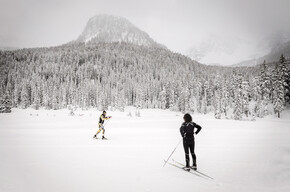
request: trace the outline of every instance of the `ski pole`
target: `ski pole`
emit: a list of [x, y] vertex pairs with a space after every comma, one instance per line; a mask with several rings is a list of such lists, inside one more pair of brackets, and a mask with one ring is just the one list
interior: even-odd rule
[[104, 126], [105, 128], [105, 126], [111, 118], [110, 118], [105, 122]]
[[164, 167], [168, 161], [175, 151], [176, 149], [179, 145], [182, 139], [181, 139], [176, 146], [168, 158], [165, 162], [163, 166]]

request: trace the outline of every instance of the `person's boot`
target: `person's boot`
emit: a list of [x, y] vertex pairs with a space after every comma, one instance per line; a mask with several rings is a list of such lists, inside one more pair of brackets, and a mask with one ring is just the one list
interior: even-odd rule
[[188, 166], [182, 168], [186, 171], [190, 171], [190, 167], [186, 167]]
[[194, 163], [190, 168], [196, 171], [197, 169], [197, 165]]
[[95, 134], [93, 138], [96, 139], [97, 139], [97, 134]]
[[104, 140], [108, 139], [104, 136], [102, 136], [102, 139]]
[[196, 171], [197, 170], [196, 157], [194, 153], [192, 156], [193, 162], [191, 167], [190, 168]]
[[189, 161], [187, 159], [186, 161], [186, 166], [182, 168], [186, 171], [190, 171]]

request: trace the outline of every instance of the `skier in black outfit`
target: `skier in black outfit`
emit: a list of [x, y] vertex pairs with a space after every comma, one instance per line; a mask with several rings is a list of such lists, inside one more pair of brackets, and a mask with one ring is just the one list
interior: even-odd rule
[[[195, 143], [194, 134], [198, 134], [202, 128], [202, 127], [192, 121], [192, 119], [191, 115], [187, 113], [188, 114], [185, 114], [183, 118], [185, 122], [181, 125], [180, 130], [181, 135], [183, 138], [183, 144], [185, 153], [186, 165], [185, 169], [188, 170], [191, 168], [195, 170], [197, 169], [196, 158], [195, 151], [194, 153]], [[193, 162], [192, 166], [190, 168], [189, 151], [190, 150]], [[194, 132], [194, 128], [197, 128], [196, 132]]]

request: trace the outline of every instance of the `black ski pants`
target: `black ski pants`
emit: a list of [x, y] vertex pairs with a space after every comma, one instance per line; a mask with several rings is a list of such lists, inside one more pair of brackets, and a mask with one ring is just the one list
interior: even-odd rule
[[193, 163], [193, 164], [191, 165], [196, 166], [196, 156], [194, 150], [195, 146], [195, 142], [194, 139], [183, 139], [183, 145], [185, 153], [186, 165], [186, 167], [189, 167], [190, 166], [189, 151], [189, 149], [192, 157]]

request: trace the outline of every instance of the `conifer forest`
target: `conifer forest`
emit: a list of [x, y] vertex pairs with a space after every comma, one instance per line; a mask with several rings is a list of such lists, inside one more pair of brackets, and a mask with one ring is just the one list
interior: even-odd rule
[[70, 107], [86, 109], [90, 108], [118, 110], [123, 111], [125, 106], [134, 106], [138, 108], [156, 108], [193, 113], [212, 114], [218, 119], [225, 118], [240, 120], [245, 119], [251, 119], [275, 113], [278, 118], [290, 104], [290, 73], [289, 62], [282, 54], [279, 61], [269, 63], [265, 62], [253, 67], [240, 67], [210, 66], [201, 64], [187, 57], [162, 47], [146, 47], [123, 42], [109, 43], [80, 43], [72, 42], [61, 46], [45, 48], [34, 48], [5, 51], [0, 51], [0, 84], [1, 112], [5, 111], [7, 105], [19, 108], [42, 108], [55, 110]]

